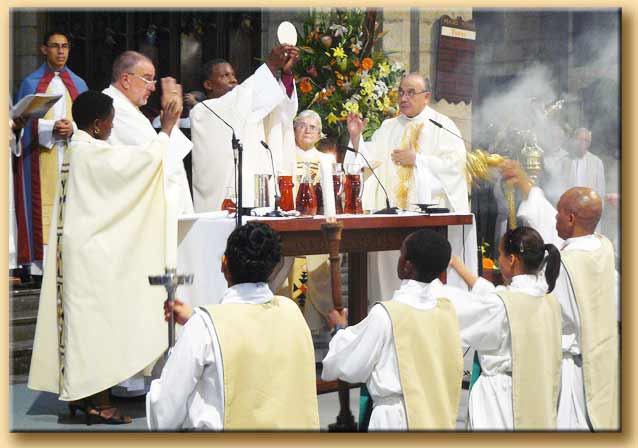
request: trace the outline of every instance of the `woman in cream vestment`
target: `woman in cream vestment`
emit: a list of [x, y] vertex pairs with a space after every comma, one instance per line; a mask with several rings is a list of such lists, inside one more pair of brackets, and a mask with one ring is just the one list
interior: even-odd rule
[[161, 133], [146, 147], [114, 147], [106, 142], [113, 124], [114, 112], [112, 99], [102, 93], [88, 91], [78, 97], [73, 106], [73, 115], [80, 128], [74, 135], [62, 172], [51, 235], [51, 246], [42, 285], [28, 388], [59, 394], [59, 400], [68, 401], [70, 413], [84, 412], [87, 423], [95, 422], [111, 424], [130, 423], [130, 417], [123, 416], [108, 400], [108, 389], [154, 362], [166, 348], [166, 326], [162, 318], [163, 290], [148, 285], [148, 275], [162, 272], [166, 264], [165, 253], [167, 210], [163, 165], [169, 143], [169, 135], [181, 111], [181, 98], [172, 100], [164, 107]]

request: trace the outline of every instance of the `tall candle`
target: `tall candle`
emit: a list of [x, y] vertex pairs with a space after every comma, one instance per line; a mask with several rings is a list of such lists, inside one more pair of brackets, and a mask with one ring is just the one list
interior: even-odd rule
[[323, 197], [324, 215], [328, 221], [333, 222], [336, 218], [336, 210], [333, 190], [334, 190], [332, 174], [332, 165], [329, 163], [320, 163], [320, 175]]
[[166, 258], [166, 268], [177, 268], [177, 253], [178, 221], [177, 217], [178, 199], [178, 193], [175, 185], [167, 185], [166, 196], [166, 246], [165, 250]]

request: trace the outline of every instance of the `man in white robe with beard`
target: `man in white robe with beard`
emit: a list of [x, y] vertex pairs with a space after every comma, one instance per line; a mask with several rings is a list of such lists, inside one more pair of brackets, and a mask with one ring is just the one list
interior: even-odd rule
[[[111, 85], [102, 92], [114, 99], [115, 117], [114, 128], [108, 141], [113, 145], [146, 145], [157, 136], [157, 132], [146, 116], [140, 111], [140, 107], [146, 105], [149, 97], [156, 89], [155, 68], [151, 60], [143, 54], [133, 51], [126, 51], [119, 56], [113, 64]], [[193, 205], [185, 169], [182, 160], [192, 148], [192, 144], [177, 127], [171, 133], [170, 139], [171, 149], [168, 156], [166, 169], [168, 187], [176, 191], [179, 201], [178, 215], [193, 213]]]
[[[449, 208], [451, 213], [469, 213], [468, 194], [465, 165], [466, 161], [466, 151], [462, 140], [445, 130], [446, 129], [460, 136], [459, 130], [451, 119], [429, 107], [431, 93], [428, 82], [420, 74], [412, 73], [405, 76], [399, 87], [399, 105], [401, 116], [385, 120], [368, 143], [361, 137], [367, 121], [352, 113], [348, 115], [348, 128], [352, 147], [363, 154], [370, 162], [379, 178], [388, 191], [390, 205], [405, 209], [415, 209], [414, 204], [435, 204], [439, 207]], [[373, 252], [369, 254], [368, 286], [372, 300], [389, 297], [401, 286], [394, 273], [399, 251], [386, 252]], [[448, 239], [451, 243], [453, 255], [458, 255], [474, 273], [477, 269], [477, 248], [475, 227], [451, 226], [448, 230]], [[376, 179], [371, 175], [364, 185], [363, 210], [378, 210], [385, 207], [385, 195]], [[448, 283], [467, 290], [467, 286], [454, 270], [448, 270]], [[348, 151], [343, 164], [354, 163], [366, 166], [363, 158]], [[442, 125], [444, 130], [430, 121], [430, 119]]]
[[504, 169], [504, 176], [520, 190], [524, 198], [517, 213], [518, 218], [536, 229], [546, 241], [552, 243], [561, 249], [562, 265], [554, 292], [561, 305], [563, 360], [561, 370], [561, 386], [557, 424], [557, 430], [606, 431], [619, 429], [619, 345], [617, 323], [620, 319], [619, 276], [615, 270], [613, 248], [609, 240], [595, 231], [602, 212], [602, 202], [599, 194], [590, 188], [575, 187], [568, 190], [560, 197], [556, 210], [545, 197], [543, 190], [534, 186], [518, 163], [512, 161]]
[[[293, 160], [295, 148], [292, 121], [297, 111], [297, 99], [292, 69], [299, 56], [299, 50], [293, 46], [281, 45], [274, 48], [265, 62], [244, 83], [238, 84], [233, 67], [227, 62], [219, 59], [211, 61], [205, 65], [204, 72], [207, 77], [203, 83], [208, 99], [194, 107], [190, 114], [193, 144], [193, 185], [194, 207], [197, 213], [220, 210], [226, 188], [234, 186], [236, 181], [234, 177], [234, 152], [231, 144], [233, 131], [210, 111], [215, 112], [232, 127], [243, 146], [243, 207], [254, 207], [254, 174], [272, 174], [270, 156], [260, 142], [265, 141], [272, 150], [276, 169], [281, 169], [283, 160]], [[276, 78], [281, 68], [281, 79]]]

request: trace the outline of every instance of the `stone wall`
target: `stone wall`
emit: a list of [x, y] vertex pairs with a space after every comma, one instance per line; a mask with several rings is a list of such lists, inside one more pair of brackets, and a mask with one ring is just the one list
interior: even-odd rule
[[9, 36], [10, 40], [10, 71], [9, 78], [12, 97], [16, 95], [22, 80], [42, 63], [42, 57], [39, 49], [43, 35], [46, 22], [46, 18], [45, 13], [32, 10], [13, 10], [10, 14], [10, 32]]

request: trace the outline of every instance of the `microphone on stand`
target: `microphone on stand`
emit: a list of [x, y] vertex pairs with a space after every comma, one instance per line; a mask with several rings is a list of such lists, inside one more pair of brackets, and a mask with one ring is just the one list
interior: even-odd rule
[[371, 165], [367, 159], [362, 153], [357, 151], [350, 147], [346, 146], [345, 149], [348, 151], [353, 152], [360, 155], [364, 160], [374, 176], [378, 182], [384, 193], [386, 198], [386, 208], [374, 212], [374, 214], [397, 214], [397, 207], [391, 207], [390, 204], [389, 197], [387, 191], [378, 177], [375, 172]]
[[472, 142], [455, 133], [451, 131], [445, 127], [440, 123], [430, 118], [429, 121], [436, 126], [440, 128], [445, 130], [451, 134], [469, 144], [471, 149]]
[[242, 183], [243, 161], [243, 146], [235, 134], [234, 128], [212, 109], [205, 104], [205, 102], [200, 102], [202, 105], [227, 126], [232, 130], [232, 136], [231, 143], [234, 154], [235, 167], [237, 175], [236, 179], [237, 181], [236, 186], [235, 184], [237, 194], [236, 215], [236, 228], [238, 228], [242, 225], [243, 205]]
[[271, 165], [273, 174], [274, 187], [275, 191], [274, 202], [274, 207], [272, 211], [267, 213], [265, 216], [272, 217], [282, 217], [283, 215], [279, 209], [280, 196], [277, 189], [278, 183], [276, 172], [274, 166], [274, 160], [272, 152], [268, 144], [263, 141], [260, 141], [261, 145], [269, 152], [271, 161]]

